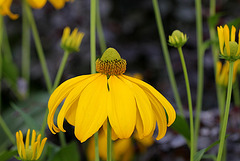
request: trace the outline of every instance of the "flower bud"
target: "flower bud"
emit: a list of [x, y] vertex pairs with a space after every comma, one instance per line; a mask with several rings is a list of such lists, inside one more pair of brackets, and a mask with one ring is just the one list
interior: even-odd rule
[[169, 36], [169, 45], [174, 47], [177, 48], [181, 47], [187, 42], [187, 38], [186, 34], [184, 34], [180, 31], [178, 30], [174, 30], [176, 31], [173, 31], [172, 35]]

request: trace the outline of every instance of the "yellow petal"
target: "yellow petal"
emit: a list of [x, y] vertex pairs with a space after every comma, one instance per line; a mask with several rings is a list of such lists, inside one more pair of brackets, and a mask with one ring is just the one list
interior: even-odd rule
[[50, 97], [48, 103], [49, 114], [48, 115], [48, 125], [51, 132], [55, 134], [55, 132], [59, 132], [59, 129], [55, 126], [53, 122], [54, 114], [56, 110], [59, 105], [63, 100], [69, 94], [71, 90], [77, 86], [81, 81], [90, 77], [92, 75], [85, 75], [81, 76], [75, 77], [66, 81], [56, 88], [55, 90]]
[[48, 0], [56, 9], [60, 9], [64, 7], [66, 0]]
[[231, 41], [234, 42], [235, 42], [235, 40], [236, 28], [233, 26], [232, 25], [231, 32]]
[[113, 152], [114, 160], [123, 160], [122, 158], [126, 157], [125, 161], [127, 161], [131, 160], [131, 159], [133, 155], [133, 151], [134, 147], [132, 142], [130, 138], [128, 139], [120, 139], [115, 142], [114, 141], [113, 148]]
[[236, 56], [239, 56], [240, 54], [240, 31], [239, 29], [238, 38], [238, 50]]
[[[61, 131], [65, 132], [65, 130], [63, 128], [63, 124], [64, 118], [69, 109], [78, 107], [77, 106], [77, 103], [80, 96], [82, 92], [87, 86], [98, 78], [98, 77], [102, 75], [98, 73], [93, 75], [87, 79], [85, 79], [79, 83], [79, 85], [74, 88], [69, 94], [66, 98], [66, 99], [58, 115], [57, 121], [58, 127]], [[70, 111], [75, 113], [70, 114], [74, 117], [75, 120], [76, 114], [76, 108], [74, 111], [74, 109]], [[75, 104], [74, 105], [74, 106], [71, 105]]]
[[107, 76], [101, 74], [97, 79], [89, 84], [82, 92], [80, 96], [76, 113], [75, 124], [75, 134], [78, 139], [82, 142], [86, 141], [86, 140], [99, 130], [99, 129], [107, 118], [107, 105], [108, 95], [107, 80]]
[[25, 146], [27, 150], [29, 147], [29, 139], [30, 133], [30, 129], [28, 129], [26, 137]]
[[[130, 77], [125, 75], [122, 76], [136, 84], [145, 91], [148, 96], [151, 94], [153, 97], [153, 98], [157, 100], [157, 102], [163, 106], [167, 113], [168, 117], [168, 123], [167, 125], [169, 126], [174, 122], [176, 117], [176, 113], [174, 109], [167, 99], [160, 93], [154, 88], [150, 85], [142, 81], [135, 78]], [[157, 108], [161, 108], [160, 106], [158, 107], [157, 105]], [[150, 101], [152, 104], [151, 100]]]
[[21, 159], [22, 156], [21, 151], [20, 135], [19, 132], [16, 132], [16, 140], [18, 153]]
[[148, 136], [153, 130], [154, 126], [155, 128], [154, 116], [150, 101], [149, 100], [149, 99], [145, 93], [139, 86], [134, 83], [133, 83], [121, 76], [119, 76], [120, 79], [125, 83], [126, 83], [131, 90], [134, 94], [135, 99], [137, 104], [137, 118], [136, 127], [139, 133], [143, 135], [142, 137]]
[[27, 1], [32, 8], [39, 9], [41, 8], [46, 4], [47, 0], [27, 0]]
[[[114, 133], [114, 129], [112, 127], [111, 130], [111, 138], [112, 140], [116, 140], [119, 139], [115, 132]], [[102, 127], [103, 127], [104, 134], [107, 135], [107, 121], [109, 120], [105, 120], [105, 121]]]
[[78, 104], [78, 100], [76, 100], [72, 105], [71, 107], [67, 112], [65, 116], [66, 119], [68, 123], [72, 125], [73, 126], [75, 126], [75, 122], [76, 112]]
[[216, 65], [216, 82], [220, 84], [221, 84], [220, 77], [220, 75], [222, 67], [222, 64], [219, 60]]
[[[42, 141], [40, 146], [41, 147], [37, 149], [37, 155], [36, 159], [37, 161], [40, 157], [42, 153], [44, 147], [47, 140], [46, 136]], [[40, 144], [40, 143], [39, 142], [39, 144]]]
[[217, 28], [219, 41], [219, 45], [220, 49], [222, 55], [224, 55], [223, 49], [224, 45], [224, 37], [223, 30], [222, 26], [218, 27]]
[[225, 25], [223, 30], [224, 36], [225, 47], [227, 52], [227, 55], [230, 56], [230, 52], [229, 41], [229, 29], [227, 25]]
[[3, 15], [7, 15], [12, 19], [14, 20], [18, 18], [19, 17], [18, 14], [14, 14], [10, 11], [11, 3], [12, 5], [12, 0], [6, 0], [2, 2], [1, 1], [0, 8], [0, 14]]
[[133, 92], [132, 91], [124, 82], [117, 77], [115, 76], [110, 76], [109, 80], [108, 78], [109, 89], [111, 97], [111, 105], [108, 109], [108, 113], [109, 121], [117, 136], [121, 139], [125, 138], [129, 138], [132, 134], [135, 128], [136, 122], [136, 103]]

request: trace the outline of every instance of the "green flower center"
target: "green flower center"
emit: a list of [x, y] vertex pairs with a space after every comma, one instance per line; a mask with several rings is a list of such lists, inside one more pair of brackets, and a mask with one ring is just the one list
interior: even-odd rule
[[119, 54], [116, 50], [112, 48], [108, 48], [103, 54], [101, 58], [96, 60], [96, 71], [107, 75], [109, 76], [114, 75], [119, 75], [123, 74], [126, 70], [126, 60], [122, 59]]
[[[229, 43], [230, 52], [230, 56], [236, 56], [238, 49], [238, 44], [234, 41], [235, 42], [231, 41]], [[224, 54], [227, 55], [229, 54], [227, 54], [226, 45], [224, 48]]]

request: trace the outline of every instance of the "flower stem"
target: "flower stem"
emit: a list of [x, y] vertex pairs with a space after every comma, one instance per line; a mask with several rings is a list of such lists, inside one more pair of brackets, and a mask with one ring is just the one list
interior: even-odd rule
[[0, 17], [0, 115], [1, 117], [2, 102], [2, 84], [1, 86], [2, 78], [3, 66], [2, 57], [3, 59], [2, 53], [2, 49], [1, 51], [2, 47], [3, 33], [2, 27], [3, 25], [3, 18], [1, 14]]
[[198, 62], [198, 74], [197, 93], [196, 107], [195, 122], [195, 140], [194, 151], [198, 150], [197, 149], [198, 139], [199, 128], [200, 124], [200, 115], [202, 108], [203, 87], [204, 83], [204, 60], [203, 62], [204, 54], [203, 46], [203, 42], [202, 19], [202, 14], [201, 9], [202, 11], [201, 4], [201, 0], [195, 0], [196, 16], [196, 21], [197, 39], [197, 44]]
[[57, 73], [52, 89], [52, 93], [54, 91], [59, 84], [61, 78], [63, 73], [64, 69], [65, 66], [70, 53], [66, 50], [64, 53], [64, 56], [63, 57], [59, 68]]
[[221, 161], [223, 151], [224, 147], [226, 132], [228, 120], [229, 112], [230, 108], [230, 104], [232, 91], [232, 87], [233, 73], [233, 68], [234, 62], [230, 62], [229, 73], [228, 86], [227, 95], [226, 104], [225, 108], [223, 122], [221, 123], [223, 123], [221, 127], [222, 127], [221, 129], [220, 140], [218, 152], [217, 159], [217, 161]]
[[170, 59], [169, 52], [167, 46], [164, 30], [161, 17], [160, 10], [158, 6], [158, 1], [156, 0], [152, 0], [154, 11], [156, 19], [157, 25], [162, 47], [165, 61], [166, 63], [168, 73], [170, 81], [174, 95], [176, 101], [177, 107], [180, 113], [180, 115], [184, 117], [183, 108], [179, 93], [177, 87], [176, 82], [173, 71], [172, 66]]
[[13, 144], [15, 145], [15, 138], [12, 134], [10, 130], [3, 119], [0, 113], [0, 124], [3, 130], [9, 139], [12, 143]]
[[107, 47], [106, 46], [104, 35], [102, 27], [101, 19], [100, 8], [99, 4], [99, 0], [96, 0], [96, 7], [97, 5], [96, 10], [97, 14], [95, 15], [97, 15], [96, 19], [97, 17], [96, 23], [97, 31], [100, 45], [101, 53], [105, 53], [103, 52], [105, 51]]
[[[92, 74], [96, 73], [95, 60], [96, 62], [96, 0], [91, 0], [90, 3], [90, 43], [91, 59], [91, 72]], [[98, 138], [98, 133], [97, 131], [94, 135], [95, 143], [95, 161], [99, 161], [99, 155]]]
[[234, 104], [238, 107], [240, 107], [240, 102], [239, 97], [240, 99], [239, 85], [238, 79], [236, 77], [236, 80], [233, 86], [233, 92], [234, 100]]
[[186, 86], [188, 101], [189, 110], [190, 124], [190, 146], [191, 144], [190, 149], [190, 161], [193, 161], [194, 153], [194, 149], [195, 141], [194, 136], [195, 138], [194, 133], [193, 116], [192, 103], [190, 87], [187, 71], [186, 65], [183, 54], [181, 46], [180, 48], [179, 46], [178, 50], [180, 57], [182, 65], [184, 75]]
[[27, 84], [27, 88], [26, 95], [27, 96], [29, 95], [30, 79], [30, 26], [28, 20], [26, 11], [28, 6], [27, 7], [27, 2], [24, 0], [22, 2], [22, 9], [23, 13], [22, 18], [22, 76], [25, 80]]
[[108, 119], [107, 124], [107, 161], [112, 161], [112, 147], [111, 132], [111, 127]]
[[35, 42], [36, 47], [39, 59], [40, 59], [41, 66], [43, 71], [43, 73], [46, 83], [48, 92], [50, 93], [52, 88], [52, 86], [50, 76], [48, 70], [48, 69], [45, 58], [43, 50], [39, 36], [39, 35], [35, 22], [32, 12], [31, 7], [30, 9], [29, 5], [26, 5], [26, 11], [28, 18], [29, 23], [30, 23], [33, 34], [33, 35]]

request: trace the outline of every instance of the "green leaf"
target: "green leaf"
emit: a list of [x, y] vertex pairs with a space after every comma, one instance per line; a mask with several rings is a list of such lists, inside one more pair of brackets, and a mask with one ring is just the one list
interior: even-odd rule
[[190, 141], [190, 129], [188, 124], [185, 118], [179, 115], [177, 115], [176, 118], [175, 122], [171, 125], [171, 128], [180, 134], [188, 141]]
[[76, 143], [74, 142], [71, 143], [64, 147], [62, 147], [50, 161], [69, 161], [69, 158], [72, 161], [79, 161], [80, 159], [78, 148]]
[[234, 27], [239, 28], [240, 24], [240, 18], [237, 18], [233, 20], [227, 23], [227, 24], [231, 30], [231, 26], [236, 26]]
[[223, 13], [218, 13], [214, 15], [209, 17], [208, 19], [208, 23], [210, 28], [216, 28], [217, 23], [218, 24], [220, 17], [224, 15]]
[[17, 150], [9, 150], [11, 151], [6, 151], [0, 154], [0, 160], [2, 161], [6, 161], [13, 157], [13, 156], [17, 154]]
[[[210, 145], [206, 148], [202, 149], [196, 153], [195, 153], [194, 157], [194, 161], [200, 161], [204, 155], [205, 151], [206, 152], [221, 142], [220, 141], [219, 139], [218, 141], [216, 141]], [[226, 139], [229, 135], [228, 135], [224, 138]]]
[[19, 111], [19, 113], [24, 120], [28, 127], [31, 129], [39, 130], [39, 126], [33, 118], [27, 113], [21, 110], [18, 106], [13, 103], [11, 103], [11, 105], [18, 113]]

